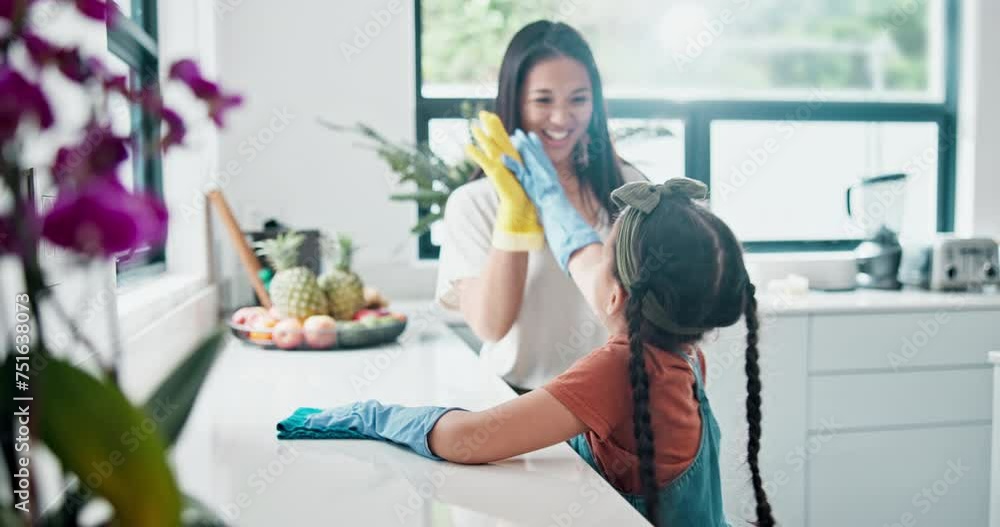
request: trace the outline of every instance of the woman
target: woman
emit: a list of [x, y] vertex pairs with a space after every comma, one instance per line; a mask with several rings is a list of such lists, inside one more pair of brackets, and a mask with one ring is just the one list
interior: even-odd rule
[[[480, 356], [520, 394], [539, 387], [567, 369], [574, 361], [605, 342], [608, 335], [568, 276], [560, 268], [549, 251], [535, 250], [541, 246], [541, 229], [533, 230], [534, 218], [513, 218], [492, 184], [478, 172], [476, 179], [454, 191], [446, 207], [436, 298], [445, 308], [458, 310], [475, 334], [485, 342]], [[609, 234], [614, 207], [610, 193], [626, 182], [644, 180], [641, 174], [618, 158], [610, 141], [600, 76], [590, 49], [578, 32], [563, 23], [540, 21], [525, 26], [514, 36], [505, 53], [500, 72], [496, 111], [508, 133], [519, 127], [541, 136], [545, 151], [558, 171], [560, 182], [574, 207], [604, 240]], [[514, 235], [502, 231], [511, 225], [522, 230]]]

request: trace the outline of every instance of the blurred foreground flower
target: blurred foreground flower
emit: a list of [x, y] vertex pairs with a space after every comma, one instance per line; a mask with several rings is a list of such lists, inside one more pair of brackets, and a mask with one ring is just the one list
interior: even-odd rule
[[53, 123], [54, 119], [51, 109], [45, 96], [38, 86], [28, 81], [18, 72], [14, 70], [7, 64], [1, 64], [0, 69], [0, 144], [5, 143], [13, 137], [19, 125], [26, 117], [33, 120], [43, 129], [49, 128]]
[[79, 12], [92, 19], [103, 21], [107, 19], [109, 12], [107, 2], [103, 0], [75, 0], [76, 6]]
[[188, 86], [195, 96], [205, 102], [208, 106], [210, 116], [219, 127], [223, 126], [223, 118], [225, 112], [240, 105], [243, 98], [239, 95], [222, 93], [218, 85], [205, 79], [201, 74], [197, 64], [189, 59], [183, 59], [174, 63], [169, 70], [169, 78], [181, 81]]
[[87, 184], [91, 179], [116, 179], [119, 166], [128, 158], [128, 138], [115, 136], [110, 128], [92, 124], [87, 130], [82, 142], [78, 145], [61, 147], [57, 152], [52, 169], [54, 179], [58, 185], [78, 186]]
[[145, 246], [157, 246], [165, 241], [167, 226], [167, 212], [165, 207], [157, 198], [128, 192], [118, 181], [111, 179], [94, 180], [79, 190], [64, 189], [59, 194], [54, 205], [43, 220], [42, 233], [44, 238], [57, 245], [85, 255], [106, 257], [122, 252]]

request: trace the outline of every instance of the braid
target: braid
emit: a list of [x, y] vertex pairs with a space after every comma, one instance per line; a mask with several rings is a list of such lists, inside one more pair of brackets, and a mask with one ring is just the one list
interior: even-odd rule
[[746, 291], [747, 296], [744, 313], [747, 327], [747, 341], [745, 370], [747, 377], [747, 388], [746, 411], [749, 429], [748, 450], [748, 463], [750, 467], [753, 487], [756, 503], [757, 525], [761, 527], [770, 527], [776, 524], [763, 485], [758, 462], [758, 454], [760, 449], [761, 431], [761, 394], [760, 370], [758, 364], [759, 351], [757, 347], [759, 325], [757, 317], [757, 305], [754, 293], [755, 289], [753, 285], [749, 284]]
[[[700, 340], [704, 334], [670, 330], [667, 323], [654, 325], [643, 317], [643, 304], [647, 294], [654, 294], [664, 318], [683, 328], [715, 328], [731, 326], [744, 317], [747, 329], [745, 374], [747, 378], [746, 416], [749, 430], [747, 450], [756, 506], [756, 526], [772, 527], [776, 524], [760, 472], [762, 404], [758, 346], [759, 326], [755, 289], [747, 274], [741, 245], [728, 225], [706, 208], [696, 205], [689, 199], [661, 196], [660, 204], [647, 213], [640, 224], [628, 233], [629, 250], [633, 258], [630, 267], [639, 277], [631, 276], [625, 315], [628, 327], [630, 351], [629, 368], [634, 411], [633, 430], [636, 441], [641, 493], [646, 503], [645, 517], [655, 525], [659, 522], [654, 447], [650, 413], [650, 382], [645, 363], [645, 343], [663, 350], [675, 350], [678, 346]], [[718, 478], [719, 466], [709, 467]], [[615, 277], [621, 281], [618, 267], [614, 267]], [[620, 223], [618, 237], [623, 236]]]
[[654, 455], [654, 439], [649, 408], [649, 380], [645, 365], [644, 345], [642, 335], [642, 300], [648, 289], [646, 279], [639, 279], [631, 289], [626, 310], [626, 317], [629, 329], [630, 356], [629, 367], [634, 410], [633, 424], [639, 462], [639, 471], [641, 487], [646, 504], [646, 517], [654, 526], [658, 525], [658, 505]]

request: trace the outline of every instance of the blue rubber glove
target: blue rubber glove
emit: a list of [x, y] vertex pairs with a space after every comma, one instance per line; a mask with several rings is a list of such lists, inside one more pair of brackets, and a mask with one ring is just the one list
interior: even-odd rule
[[323, 410], [304, 407], [298, 409], [289, 417], [277, 424], [278, 439], [372, 439], [390, 442], [408, 447], [422, 456], [436, 460], [442, 459], [431, 452], [426, 438], [440, 417], [449, 411], [460, 408], [428, 407], [406, 407], [398, 405], [383, 405], [375, 399]]
[[513, 144], [522, 157], [523, 163], [519, 163], [508, 155], [503, 157], [504, 164], [513, 172], [538, 211], [544, 231], [547, 243], [560, 266], [564, 271], [568, 271], [568, 262], [573, 253], [593, 243], [600, 243], [600, 237], [578, 212], [568, 199], [559, 181], [558, 174], [545, 152], [540, 138], [533, 132], [526, 134], [518, 128], [512, 137]]

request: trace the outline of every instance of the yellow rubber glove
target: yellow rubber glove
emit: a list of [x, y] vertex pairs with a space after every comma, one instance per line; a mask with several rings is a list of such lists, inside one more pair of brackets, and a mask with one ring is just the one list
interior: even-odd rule
[[499, 117], [493, 113], [482, 111], [478, 116], [486, 131], [473, 124], [471, 130], [477, 145], [466, 145], [466, 154], [480, 167], [491, 182], [499, 197], [499, 207], [492, 240], [493, 247], [508, 251], [525, 251], [541, 249], [544, 245], [544, 233], [538, 218], [534, 205], [527, 196], [514, 175], [504, 164], [501, 158], [505, 155], [521, 163], [521, 158], [511, 141]]

